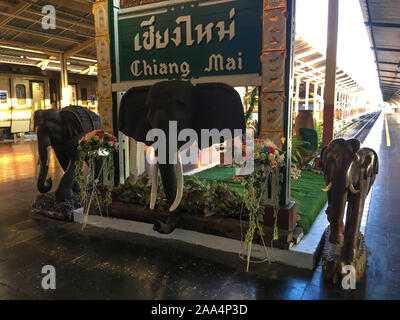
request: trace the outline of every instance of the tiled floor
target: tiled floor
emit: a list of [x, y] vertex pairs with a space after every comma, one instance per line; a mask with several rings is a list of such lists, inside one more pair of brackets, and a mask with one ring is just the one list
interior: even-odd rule
[[[381, 138], [382, 142], [379, 152], [381, 164], [371, 199], [371, 213], [367, 223], [368, 268], [365, 276], [354, 291], [344, 291], [330, 286], [321, 281], [321, 265], [312, 272], [275, 264], [253, 264], [249, 273], [245, 273], [245, 263], [236, 257], [199, 247], [113, 231], [88, 227], [82, 232], [78, 224], [61, 222], [31, 215], [30, 206], [37, 194], [36, 188], [37, 162], [35, 143], [0, 143], [0, 299], [203, 299], [400, 299], [400, 252], [399, 248], [400, 232], [399, 200], [395, 191], [400, 189], [399, 155], [399, 124], [391, 114], [388, 118], [393, 147], [387, 149], [384, 131]], [[42, 277], [41, 270], [44, 265], [53, 265], [56, 269], [56, 290], [43, 290], [41, 286]], [[56, 186], [60, 173], [60, 169], [53, 157], [50, 171]]]

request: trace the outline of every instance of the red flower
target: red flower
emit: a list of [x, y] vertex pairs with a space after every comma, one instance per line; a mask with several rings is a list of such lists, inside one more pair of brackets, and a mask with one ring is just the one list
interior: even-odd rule
[[278, 165], [278, 163], [274, 160], [273, 159], [270, 163], [271, 167], [277, 167]]
[[104, 136], [104, 134], [102, 133], [97, 133], [97, 135], [99, 138], [103, 138]]
[[273, 147], [269, 146], [268, 149], [269, 154], [270, 153], [274, 153], [275, 151], [275, 149]]
[[244, 147], [246, 145], [246, 141], [245, 140], [242, 144]]
[[110, 139], [111, 142], [114, 142], [116, 140], [115, 136], [111, 136]]

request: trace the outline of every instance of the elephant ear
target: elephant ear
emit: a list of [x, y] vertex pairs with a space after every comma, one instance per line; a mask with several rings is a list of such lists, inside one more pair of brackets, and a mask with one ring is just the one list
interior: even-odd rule
[[346, 144], [350, 150], [354, 153], [355, 153], [360, 150], [361, 144], [359, 140], [355, 139], [350, 139], [346, 141]]
[[150, 124], [147, 118], [148, 111], [148, 107], [146, 103], [148, 93], [151, 86], [142, 86], [140, 87], [134, 87], [128, 90], [123, 96], [121, 100], [119, 111], [119, 130], [128, 136], [138, 141], [146, 143], [146, 137], [147, 133], [151, 128]]
[[40, 126], [44, 123], [44, 111], [46, 110], [36, 110], [34, 113], [33, 117], [34, 123], [34, 127], [35, 129]]
[[[223, 83], [204, 83], [198, 84], [194, 87], [193, 101], [195, 108], [194, 117], [194, 121], [197, 132], [200, 133], [202, 129], [216, 129], [221, 132], [224, 129], [230, 129], [231, 131], [232, 139], [234, 136], [234, 129], [239, 129], [243, 135], [245, 131], [245, 117], [241, 98], [237, 91], [230, 86]], [[204, 143], [207, 145], [211, 145], [211, 139], [208, 143]], [[224, 138], [220, 138], [220, 142], [224, 142]], [[199, 145], [201, 145], [201, 141], [199, 141]]]
[[366, 155], [363, 160], [363, 166], [367, 171], [368, 167], [372, 164], [370, 163], [373, 162], [372, 166], [370, 170], [368, 170], [368, 175], [371, 176], [378, 174], [379, 169], [379, 165], [378, 156], [376, 152], [373, 149], [369, 148], [363, 148], [363, 151]]
[[329, 146], [325, 146], [321, 149], [320, 158], [320, 169], [321, 167], [324, 172], [325, 170], [325, 164], [326, 158], [326, 154], [325, 154], [328, 147]]

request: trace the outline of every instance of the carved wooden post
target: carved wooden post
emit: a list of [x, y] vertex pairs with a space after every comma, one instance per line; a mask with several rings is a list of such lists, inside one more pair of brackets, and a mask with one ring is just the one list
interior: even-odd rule
[[98, 106], [101, 122], [101, 129], [113, 133], [113, 112], [111, 78], [110, 47], [109, 31], [108, 8], [108, 1], [98, 1], [93, 4], [93, 13], [95, 21], [96, 45], [97, 57], [98, 101]]
[[293, 74], [294, 34], [294, 16], [295, 6], [293, 0], [264, 0], [263, 13], [263, 30], [262, 65], [262, 87], [260, 99], [261, 109], [261, 118], [260, 125], [262, 137], [271, 139], [277, 146], [282, 148], [286, 153], [286, 166], [284, 169], [284, 179], [281, 190], [281, 205], [285, 206], [289, 204], [290, 200], [290, 164], [292, 128], [293, 102], [293, 89], [294, 79]]

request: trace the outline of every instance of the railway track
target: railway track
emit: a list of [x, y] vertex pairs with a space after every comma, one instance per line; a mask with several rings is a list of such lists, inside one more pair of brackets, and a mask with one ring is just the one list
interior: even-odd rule
[[380, 115], [381, 111], [376, 112], [364, 115], [354, 121], [347, 126], [339, 133], [334, 137], [339, 137], [341, 136], [347, 139], [355, 138], [363, 142], [368, 134], [369, 131], [372, 127]]

